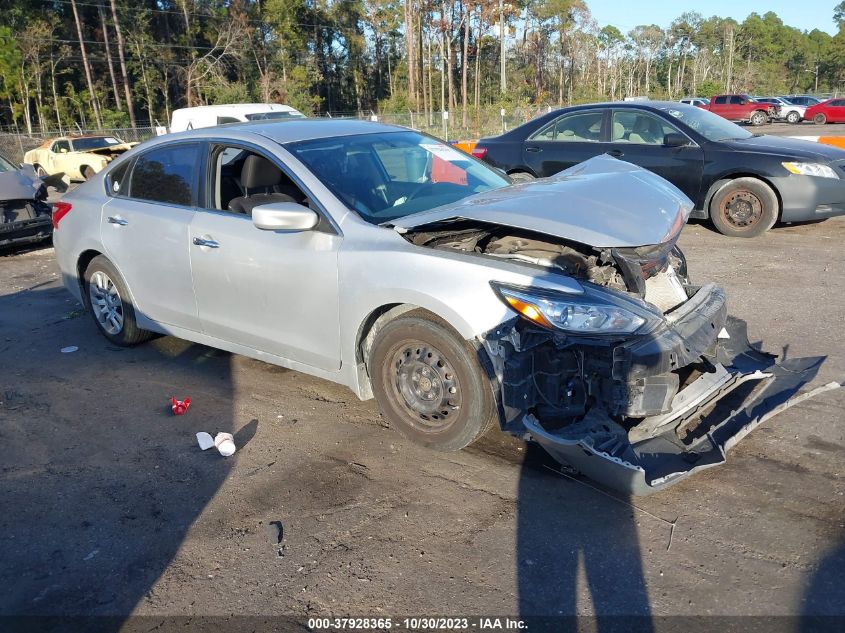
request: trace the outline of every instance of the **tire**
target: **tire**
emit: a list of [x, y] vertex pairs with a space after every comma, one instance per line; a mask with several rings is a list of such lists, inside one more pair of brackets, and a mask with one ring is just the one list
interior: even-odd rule
[[786, 117], [786, 121], [791, 124], [796, 124], [801, 121], [801, 117], [798, 112], [794, 111], [790, 111]]
[[104, 256], [100, 255], [91, 260], [84, 273], [83, 299], [98, 329], [108, 340], [116, 345], [125, 347], [132, 346], [152, 338], [153, 333], [138, 327], [133, 306], [128, 300], [129, 294], [127, 286], [115, 266]]
[[508, 175], [515, 184], [529, 182], [535, 180], [535, 178], [532, 174], [525, 172], [515, 172]]
[[722, 234], [733, 237], [755, 237], [764, 233], [774, 225], [778, 217], [779, 207], [777, 196], [771, 187], [759, 179], [751, 177], [742, 177], [729, 182], [714, 194], [709, 204], [709, 215], [715, 226]]
[[92, 167], [86, 165], [82, 167], [81, 172], [82, 175], [86, 181], [91, 179], [95, 174], [95, 172]]
[[750, 121], [753, 126], [759, 126], [764, 124], [768, 121], [768, 117], [764, 111], [757, 111], [753, 112], [750, 118]]
[[827, 119], [825, 114], [821, 113], [817, 113], [813, 118], [814, 123], [819, 125], [823, 125], [827, 123]]
[[457, 451], [467, 446], [487, 432], [499, 418], [490, 381], [472, 349], [437, 318], [421, 310], [415, 310], [390, 321], [376, 334], [368, 360], [368, 368], [372, 381], [375, 398], [386, 421], [403, 435], [418, 444], [441, 451]]
[[45, 171], [43, 167], [38, 164], [34, 165], [34, 166], [36, 173], [39, 178], [43, 178], [48, 176], [47, 172]]

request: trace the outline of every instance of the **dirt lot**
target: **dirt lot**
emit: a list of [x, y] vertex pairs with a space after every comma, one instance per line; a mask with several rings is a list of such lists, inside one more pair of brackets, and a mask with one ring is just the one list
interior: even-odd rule
[[[0, 256], [0, 406], [0, 547], [0, 615], [115, 615], [105, 630], [118, 630], [123, 615], [152, 615], [157, 627], [168, 616], [220, 615], [236, 631], [231, 615], [320, 617], [350, 615], [399, 618], [410, 615], [636, 615], [644, 630], [670, 626], [662, 615], [736, 616], [845, 615], [845, 464], [844, 389], [826, 394], [791, 409], [755, 431], [732, 452], [727, 465], [706, 472], [656, 496], [631, 500], [614, 497], [549, 470], [536, 451], [497, 433], [461, 454], [439, 454], [411, 445], [384, 426], [373, 402], [359, 402], [348, 390], [314, 378], [167, 337], [131, 350], [112, 347], [59, 284], [53, 251], [48, 248]], [[751, 337], [767, 350], [792, 356], [829, 356], [815, 383], [845, 379], [845, 218], [817, 224], [781, 227], [756, 240], [727, 239], [702, 224], [688, 226], [681, 240], [696, 280], [713, 279], [728, 288], [733, 313], [749, 321]], [[230, 459], [196, 448], [195, 432], [235, 432], [239, 451]], [[171, 395], [193, 398], [188, 415], [172, 417], [167, 403]], [[795, 631], [845, 621], [781, 619]], [[269, 619], [281, 631], [294, 624]]]

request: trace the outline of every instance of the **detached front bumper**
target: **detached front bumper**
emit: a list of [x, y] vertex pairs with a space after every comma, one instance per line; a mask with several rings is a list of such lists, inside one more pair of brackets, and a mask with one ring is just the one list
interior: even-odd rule
[[[501, 389], [499, 401], [505, 431], [536, 441], [559, 462], [607, 486], [634, 495], [646, 495], [663, 489], [701, 470], [725, 463], [727, 452], [750, 431], [775, 414], [809, 395], [797, 395], [800, 388], [814, 378], [824, 358], [789, 359], [776, 364], [776, 357], [750, 347], [744, 322], [727, 316], [724, 290], [712, 284], [698, 289], [687, 302], [666, 315], [666, 323], [650, 333], [633, 338], [601, 342], [528, 327], [518, 321], [487, 338], [484, 343]], [[809, 393], [840, 387], [836, 382]]]
[[547, 431], [536, 417], [527, 414], [522, 421], [529, 435], [558, 461], [609, 487], [634, 495], [648, 495], [666, 488], [695, 473], [724, 463], [729, 450], [761, 423], [796, 403], [823, 391], [840, 387], [839, 383], [830, 383], [811, 392], [797, 395], [800, 388], [812, 380], [824, 358], [802, 358], [776, 363], [773, 356], [757, 351], [748, 344], [745, 322], [729, 317], [725, 327], [729, 338], [719, 340], [716, 349], [718, 362], [713, 373], [705, 374], [675, 395], [670, 413], [644, 419], [628, 431], [598, 409], [593, 409], [579, 423], [554, 431]]
[[39, 216], [39, 217], [12, 222], [0, 223], [0, 246], [8, 246], [39, 242], [49, 238], [52, 233], [52, 223], [50, 217]]

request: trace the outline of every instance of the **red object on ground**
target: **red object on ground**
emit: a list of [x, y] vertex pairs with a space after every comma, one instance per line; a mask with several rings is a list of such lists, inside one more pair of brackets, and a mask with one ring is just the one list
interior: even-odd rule
[[187, 412], [190, 405], [191, 401], [189, 397], [187, 397], [183, 400], [178, 400], [174, 397], [171, 398], [172, 410], [174, 415], [181, 415]]

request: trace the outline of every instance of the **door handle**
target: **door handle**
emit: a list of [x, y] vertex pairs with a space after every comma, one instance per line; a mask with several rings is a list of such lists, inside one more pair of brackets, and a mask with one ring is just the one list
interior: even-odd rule
[[618, 149], [614, 149], [606, 153], [611, 156], [617, 158], [624, 156], [624, 152]]
[[534, 146], [525, 147], [527, 152], [532, 152], [536, 153], [542, 151], [542, 148]]
[[198, 237], [193, 237], [193, 244], [199, 246], [203, 246], [211, 248], [219, 248], [220, 244], [216, 241], [211, 239], [206, 239]]
[[124, 226], [128, 225], [128, 221], [118, 216], [109, 216], [107, 219], [108, 223], [120, 226]]

